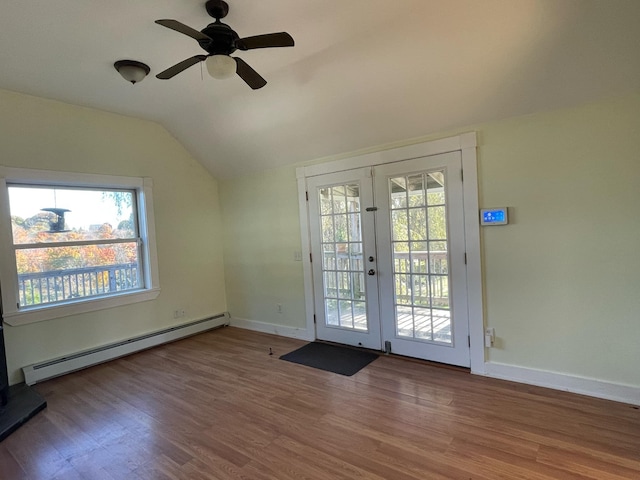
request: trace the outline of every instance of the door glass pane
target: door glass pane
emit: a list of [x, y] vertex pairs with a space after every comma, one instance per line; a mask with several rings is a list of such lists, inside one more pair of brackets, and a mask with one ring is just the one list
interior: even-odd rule
[[339, 319], [338, 304], [337, 300], [328, 298], [325, 301], [325, 306], [326, 312], [325, 310], [326, 324], [328, 325], [339, 326]]
[[338, 289], [338, 296], [341, 298], [345, 298], [349, 299], [353, 298], [351, 287], [351, 276], [349, 272], [338, 272], [338, 280], [339, 284]]
[[337, 287], [336, 272], [332, 271], [324, 271], [323, 274], [323, 282], [324, 292], [325, 298], [337, 298]]
[[368, 331], [365, 298], [365, 263], [363, 259], [363, 243], [361, 215], [360, 188], [358, 184], [345, 184], [337, 186], [318, 188], [318, 196], [321, 213], [320, 223], [323, 255], [322, 264], [322, 272], [326, 325], [338, 328]]
[[341, 213], [346, 213], [346, 203], [345, 186], [337, 186], [332, 188], [333, 202], [333, 214]]
[[432, 206], [441, 205], [445, 204], [444, 176], [441, 172], [435, 172], [427, 175], [427, 186], [426, 190], [427, 196], [427, 203]]
[[358, 273], [354, 272], [352, 281], [353, 289], [353, 298], [357, 300], [365, 300], [365, 277], [363, 273]]
[[390, 179], [391, 202], [390, 205], [392, 210], [397, 209], [403, 209], [407, 207], [407, 190], [406, 186], [407, 182], [405, 177], [399, 177]]
[[366, 331], [368, 328], [366, 313], [366, 306], [365, 302], [353, 302], [354, 324], [354, 328], [357, 330], [361, 330]]
[[328, 188], [319, 189], [320, 211], [321, 215], [329, 215], [333, 213], [333, 207], [331, 194], [331, 190]]
[[390, 179], [389, 186], [391, 209], [393, 270], [396, 323], [396, 333], [398, 337], [416, 340], [451, 344], [451, 326], [447, 234], [447, 212], [444, 170]]
[[408, 188], [409, 206], [414, 207], [420, 207], [425, 205], [425, 194], [423, 186], [423, 175], [414, 175], [407, 178]]
[[347, 197], [347, 211], [356, 213], [360, 211], [360, 189], [359, 185], [347, 185], [345, 190]]
[[352, 302], [350, 301], [343, 300], [339, 302], [340, 316], [340, 327], [346, 328], [353, 329], [355, 321], [352, 308]]
[[334, 241], [334, 224], [333, 226], [334, 219], [332, 215], [327, 216], [321, 216], [322, 230], [322, 241], [328, 243]]
[[446, 206], [439, 206], [437, 207], [428, 207], [428, 235], [431, 240], [447, 240], [446, 213]]
[[323, 270], [328, 271], [335, 270], [337, 267], [336, 261], [335, 246], [334, 244], [322, 244], [323, 254]]
[[392, 222], [393, 227], [392, 232], [394, 241], [405, 241], [409, 239], [408, 232], [408, 228], [407, 209], [403, 210], [395, 210], [391, 212]]

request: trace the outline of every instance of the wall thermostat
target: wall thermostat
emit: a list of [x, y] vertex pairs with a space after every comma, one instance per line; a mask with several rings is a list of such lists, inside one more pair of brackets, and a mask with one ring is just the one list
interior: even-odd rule
[[481, 225], [504, 225], [508, 224], [508, 211], [507, 207], [499, 207], [501, 208], [481, 209], [480, 213]]

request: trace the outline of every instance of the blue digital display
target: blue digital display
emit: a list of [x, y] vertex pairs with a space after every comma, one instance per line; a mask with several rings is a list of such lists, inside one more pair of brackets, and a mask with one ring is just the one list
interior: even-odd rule
[[505, 222], [505, 212], [502, 210], [492, 210], [483, 212], [483, 222], [488, 223]]
[[507, 207], [502, 207], [500, 208], [482, 209], [481, 214], [480, 221], [481, 225], [504, 225], [508, 224], [508, 220]]

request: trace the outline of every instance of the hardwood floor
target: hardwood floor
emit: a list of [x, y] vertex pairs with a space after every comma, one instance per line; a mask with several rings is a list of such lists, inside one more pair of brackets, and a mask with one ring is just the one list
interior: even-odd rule
[[48, 408], [0, 444], [0, 478], [4, 480], [35, 479], [351, 479], [429, 480], [434, 479], [640, 479], [640, 411], [633, 406], [475, 376], [462, 371], [383, 356], [350, 378], [278, 360], [281, 356], [306, 342], [226, 327], [39, 384], [36, 389], [48, 400]]

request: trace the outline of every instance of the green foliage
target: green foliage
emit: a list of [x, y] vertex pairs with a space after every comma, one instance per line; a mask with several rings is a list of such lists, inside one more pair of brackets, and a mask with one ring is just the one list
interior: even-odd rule
[[126, 208], [128, 210], [132, 208], [133, 202], [133, 196], [131, 192], [119, 191], [109, 191], [102, 194], [104, 200], [108, 199], [112, 200], [117, 209], [118, 215], [121, 216], [124, 209]]

